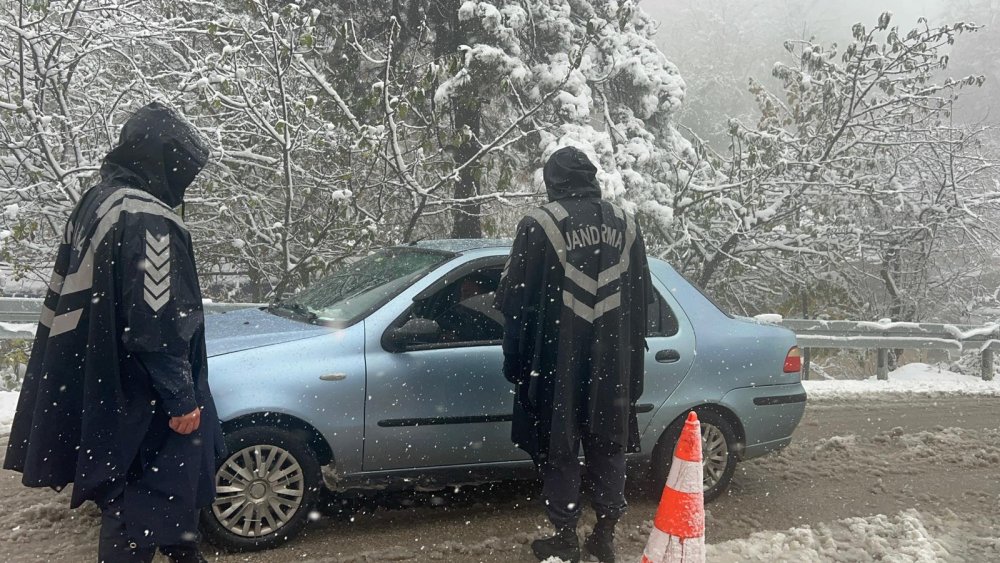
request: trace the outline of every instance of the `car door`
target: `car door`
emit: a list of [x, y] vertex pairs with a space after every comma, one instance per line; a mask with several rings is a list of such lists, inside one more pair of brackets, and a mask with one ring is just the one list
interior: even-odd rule
[[[460, 266], [414, 300], [413, 306], [390, 326], [389, 331], [415, 319], [435, 321], [441, 332], [429, 342], [410, 344], [395, 351], [381, 336], [370, 334], [367, 354], [368, 392], [365, 417], [366, 430], [363, 467], [367, 471], [497, 462], [528, 459], [525, 454], [513, 446], [510, 439], [513, 387], [502, 375], [502, 316], [491, 307], [494, 293], [506, 257], [492, 257], [474, 264]], [[474, 284], [468, 282], [470, 276], [478, 276]]]
[[693, 327], [674, 297], [663, 285], [656, 281], [654, 287], [656, 291], [654, 303], [650, 305], [648, 316], [648, 328], [645, 381], [643, 394], [637, 404], [640, 431], [644, 430], [652, 419], [655, 411], [663, 405], [689, 372], [693, 363], [695, 352], [695, 339]]

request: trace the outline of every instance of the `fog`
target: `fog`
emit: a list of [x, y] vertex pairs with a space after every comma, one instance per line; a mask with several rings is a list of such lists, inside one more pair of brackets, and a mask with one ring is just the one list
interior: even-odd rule
[[856, 22], [873, 22], [882, 12], [889, 11], [893, 13], [896, 23], [902, 27], [915, 24], [919, 17], [934, 19], [944, 14], [951, 3], [943, 0], [842, 0], [836, 3], [818, 0], [697, 0], [645, 0], [640, 3], [644, 9], [658, 19], [662, 24], [661, 39], [666, 47], [674, 46], [676, 41], [686, 40], [697, 42], [697, 38], [681, 38], [682, 30], [675, 27], [678, 20], [671, 16], [692, 9], [709, 10], [723, 17], [753, 19], [754, 14], [784, 14], [785, 23], [801, 29], [803, 38], [812, 33], [819, 37], [842, 41], [849, 36], [850, 26]]
[[981, 90], [964, 92], [956, 113], [967, 122], [1000, 122], [1000, 90], [997, 86], [1000, 67], [1000, 0], [845, 0], [835, 3], [817, 0], [642, 0], [641, 6], [661, 23], [657, 41], [668, 58], [677, 65], [688, 86], [688, 95], [680, 122], [721, 150], [726, 144], [725, 126], [728, 117], [752, 118], [756, 105], [747, 90], [748, 79], [752, 77], [771, 87], [777, 86], [769, 76], [776, 61], [794, 62], [781, 46], [786, 39], [814, 39], [819, 43], [843, 45], [851, 40], [851, 27], [856, 21], [872, 28], [881, 12], [893, 12], [893, 24], [905, 30], [918, 26], [918, 19], [924, 17], [933, 25], [947, 22], [966, 21], [984, 25], [983, 30], [958, 37], [947, 76], [986, 75], [987, 83]]

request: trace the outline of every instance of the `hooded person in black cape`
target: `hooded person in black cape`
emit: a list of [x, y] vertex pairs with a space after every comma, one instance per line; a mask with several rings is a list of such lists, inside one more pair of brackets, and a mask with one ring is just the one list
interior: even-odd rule
[[210, 152], [198, 132], [170, 108], [156, 102], [139, 109], [125, 124], [118, 144], [103, 161], [100, 182], [85, 193], [69, 218], [58, 252], [11, 431], [4, 468], [22, 472], [25, 486], [60, 489], [73, 482], [72, 508], [90, 499], [103, 509], [98, 560], [108, 562], [152, 561], [157, 547], [174, 562], [204, 562], [197, 548], [197, 511], [214, 500], [214, 471], [223, 446], [220, 426], [208, 384], [202, 303], [191, 239], [182, 221], [171, 209], [183, 203], [185, 191], [206, 163]]
[[518, 225], [516, 237], [494, 303], [506, 318], [503, 348], [505, 377], [516, 385], [512, 440], [533, 457], [543, 478], [547, 513], [558, 534], [551, 538], [533, 542], [532, 549], [540, 560], [554, 556], [574, 562], [581, 556], [576, 530], [581, 511], [579, 500], [581, 469], [578, 459], [581, 442], [586, 458], [586, 469], [595, 487], [593, 503], [599, 521], [584, 546], [602, 561], [614, 561], [613, 532], [625, 509], [625, 451], [638, 451], [639, 441], [635, 407], [643, 388], [647, 308], [653, 297], [644, 243], [635, 218], [602, 198], [595, 167], [582, 151], [568, 146], [555, 152], [542, 170], [550, 203], [528, 213]]

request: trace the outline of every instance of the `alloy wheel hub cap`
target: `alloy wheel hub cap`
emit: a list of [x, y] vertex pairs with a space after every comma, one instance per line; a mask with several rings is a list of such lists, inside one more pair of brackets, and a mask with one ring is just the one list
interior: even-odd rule
[[702, 423], [703, 475], [703, 486], [706, 491], [715, 486], [722, 478], [728, 464], [728, 446], [724, 434], [714, 425]]
[[212, 506], [213, 515], [226, 530], [241, 537], [259, 537], [271, 534], [287, 524], [301, 508], [305, 489], [304, 471], [296, 458], [287, 450], [278, 446], [268, 445], [256, 445], [234, 452], [216, 472], [216, 488], [217, 496]]
[[249, 487], [249, 496], [251, 500], [259, 501], [264, 499], [269, 491], [268, 492], [269, 487], [265, 483], [261, 481], [257, 481]]

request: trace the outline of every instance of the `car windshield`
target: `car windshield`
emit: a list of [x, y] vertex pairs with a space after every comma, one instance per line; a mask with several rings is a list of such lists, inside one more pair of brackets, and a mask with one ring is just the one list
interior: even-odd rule
[[322, 279], [297, 295], [272, 307], [273, 310], [286, 311], [321, 323], [348, 324], [353, 323], [387, 302], [438, 265], [452, 257], [450, 253], [414, 248], [392, 248], [379, 251], [345, 266], [341, 271]]

